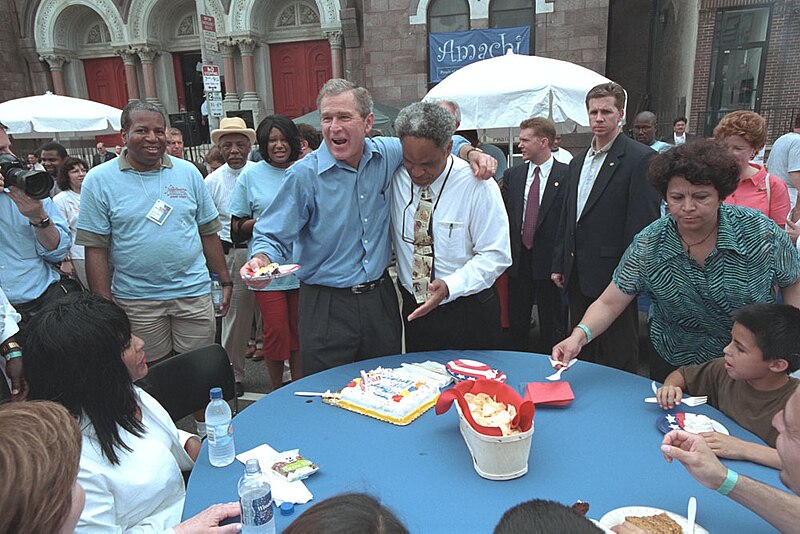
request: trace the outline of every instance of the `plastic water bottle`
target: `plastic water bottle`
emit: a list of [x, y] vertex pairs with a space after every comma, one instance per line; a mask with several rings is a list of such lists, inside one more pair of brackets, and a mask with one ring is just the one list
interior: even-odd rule
[[221, 317], [222, 315], [221, 311], [222, 297], [222, 288], [219, 281], [219, 277], [218, 273], [211, 273], [211, 286], [210, 291], [215, 314], [216, 317]]
[[218, 387], [210, 389], [210, 402], [207, 407], [205, 413], [209, 458], [211, 465], [217, 467], [223, 467], [232, 463], [235, 458], [235, 447], [234, 443], [231, 411], [227, 403], [222, 398], [222, 390]]
[[275, 534], [276, 530], [271, 488], [266, 475], [262, 474], [258, 459], [249, 459], [246, 463], [244, 474], [238, 484], [238, 492], [241, 509], [242, 534]]

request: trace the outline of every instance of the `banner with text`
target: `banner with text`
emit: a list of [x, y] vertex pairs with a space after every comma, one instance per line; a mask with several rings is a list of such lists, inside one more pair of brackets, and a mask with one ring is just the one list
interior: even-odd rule
[[530, 36], [531, 28], [527, 26], [506, 28], [473, 30], [460, 32], [436, 33], [429, 33], [430, 83], [439, 82], [453, 72], [466, 65], [482, 60], [503, 55], [510, 49], [516, 54], [528, 55], [530, 47]]

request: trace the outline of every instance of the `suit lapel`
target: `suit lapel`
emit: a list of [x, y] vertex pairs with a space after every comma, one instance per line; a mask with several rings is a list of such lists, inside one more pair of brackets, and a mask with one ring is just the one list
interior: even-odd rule
[[619, 166], [620, 160], [624, 155], [624, 139], [620, 139], [624, 135], [621, 131], [616, 140], [609, 151], [602, 165], [582, 212], [582, 216], [589, 212], [593, 206], [602, 195], [603, 192], [610, 182], [614, 174]]

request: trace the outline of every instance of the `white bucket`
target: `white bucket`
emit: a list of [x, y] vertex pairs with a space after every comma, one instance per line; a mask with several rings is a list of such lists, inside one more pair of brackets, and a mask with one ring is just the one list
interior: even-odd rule
[[534, 429], [533, 424], [528, 431], [509, 436], [490, 436], [478, 433], [463, 416], [457, 404], [460, 431], [472, 456], [475, 470], [481, 477], [494, 480], [507, 480], [520, 477], [528, 472], [528, 461]]

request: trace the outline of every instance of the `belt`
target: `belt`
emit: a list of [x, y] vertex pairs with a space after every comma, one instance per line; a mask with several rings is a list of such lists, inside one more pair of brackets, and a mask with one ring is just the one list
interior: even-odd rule
[[248, 248], [248, 243], [231, 243], [225, 240], [221, 240], [222, 248], [223, 248], [223, 252], [226, 256], [229, 253], [231, 249], [244, 249]]
[[368, 293], [374, 290], [380, 286], [383, 282], [387, 275], [385, 273], [379, 279], [350, 287], [349, 290], [354, 294], [361, 294]]
[[360, 284], [350, 287], [335, 287], [320, 285], [301, 283], [301, 287], [304, 286], [314, 288], [320, 291], [354, 294], [357, 295], [369, 293], [373, 291], [382, 285], [384, 281], [389, 279], [388, 271], [385, 271], [382, 276], [378, 279]]

